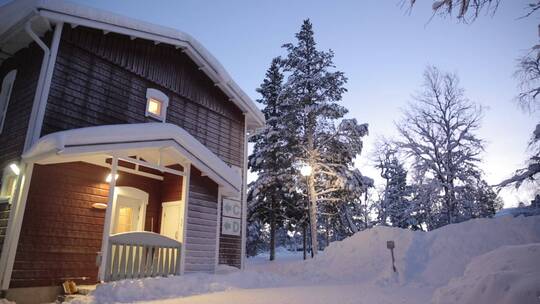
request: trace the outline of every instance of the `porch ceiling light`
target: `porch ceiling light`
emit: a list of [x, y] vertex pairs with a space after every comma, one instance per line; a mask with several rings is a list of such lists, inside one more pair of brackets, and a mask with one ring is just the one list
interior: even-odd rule
[[13, 163], [9, 165], [10, 168], [14, 174], [18, 176], [20, 173], [20, 169], [16, 163]]
[[107, 204], [103, 203], [93, 203], [92, 206], [92, 208], [98, 209], [102, 210], [107, 208]]
[[[110, 174], [108, 174], [105, 180], [106, 182], [110, 183], [112, 178], [112, 175]], [[115, 176], [115, 180], [118, 180], [119, 175], [117, 173]]]
[[305, 164], [300, 168], [300, 172], [302, 176], [306, 177], [311, 175], [312, 173], [312, 168], [309, 164]]

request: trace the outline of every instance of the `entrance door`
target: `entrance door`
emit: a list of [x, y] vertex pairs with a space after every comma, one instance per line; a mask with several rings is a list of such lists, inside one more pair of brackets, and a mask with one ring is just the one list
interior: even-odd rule
[[115, 187], [115, 201], [114, 205], [111, 232], [113, 234], [135, 231], [144, 231], [144, 223], [146, 211], [146, 206], [148, 202], [148, 194], [141, 190], [129, 187]]
[[181, 216], [182, 206], [181, 202], [168, 202], [162, 204], [162, 215], [161, 234], [178, 241], [182, 241], [183, 227], [183, 217]]
[[141, 205], [141, 201], [137, 199], [119, 195], [117, 198], [117, 211], [115, 225], [113, 233], [118, 233], [134, 231], [138, 231], [139, 221], [139, 217]]

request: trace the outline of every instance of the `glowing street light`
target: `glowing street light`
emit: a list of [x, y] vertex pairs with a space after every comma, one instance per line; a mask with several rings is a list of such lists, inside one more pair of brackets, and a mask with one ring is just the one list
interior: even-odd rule
[[302, 176], [307, 177], [311, 175], [313, 170], [312, 171], [312, 167], [308, 164], [305, 164], [300, 168], [300, 172]]

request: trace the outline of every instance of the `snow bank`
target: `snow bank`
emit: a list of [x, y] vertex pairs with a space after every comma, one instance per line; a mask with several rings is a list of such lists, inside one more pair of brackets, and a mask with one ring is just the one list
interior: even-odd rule
[[231, 272], [228, 267], [220, 268], [221, 271], [225, 270], [226, 274], [212, 274], [198, 273], [181, 276], [164, 278], [152, 278], [136, 280], [126, 280], [98, 285], [91, 295], [91, 297], [80, 297], [70, 303], [110, 303], [142, 301], [180, 297], [237, 289], [247, 289], [265, 287], [284, 286], [293, 282], [281, 276], [268, 273], [264, 274], [256, 272], [243, 272], [239, 271]]
[[511, 304], [516, 303], [527, 304], [540, 303], [540, 243], [523, 245], [502, 247], [488, 253], [474, 258], [467, 267], [463, 276], [452, 280], [447, 286], [437, 289], [433, 298], [433, 304], [449, 304], [453, 303], [472, 304]]
[[[244, 271], [233, 271], [229, 268], [222, 269], [221, 274], [191, 274], [179, 277], [145, 279], [115, 282], [98, 286], [90, 298], [81, 298], [79, 302], [90, 302], [105, 303], [172, 298], [235, 289], [242, 289], [321, 285], [353, 284], [368, 290], [385, 290], [390, 291], [398, 289], [412, 290], [416, 293], [423, 291], [428, 299], [436, 289], [446, 286], [452, 279], [462, 277], [469, 262], [474, 261], [468, 268], [464, 277], [439, 290], [437, 304], [451, 303], [459, 284], [469, 284], [474, 281], [473, 275], [477, 273], [487, 280], [485, 286], [496, 289], [501, 283], [493, 278], [489, 272], [481, 272], [483, 267], [495, 267], [498, 262], [513, 268], [512, 273], [505, 273], [501, 280], [511, 279], [519, 282], [520, 290], [530, 290], [527, 282], [537, 282], [528, 278], [531, 274], [520, 271], [535, 264], [532, 257], [535, 253], [538, 261], [538, 252], [531, 252], [529, 256], [521, 251], [514, 256], [504, 250], [503, 246], [540, 243], [540, 216], [528, 217], [516, 217], [508, 216], [492, 219], [477, 219], [458, 224], [449, 225], [431, 232], [418, 232], [388, 227], [376, 227], [356, 234], [340, 242], [334, 242], [314, 260], [300, 261], [285, 260], [262, 265], [256, 263]], [[392, 272], [390, 252], [386, 247], [387, 240], [394, 240], [397, 273]], [[457, 296], [464, 297], [477, 295], [469, 293]], [[507, 262], [503, 259], [506, 254], [512, 259]], [[484, 285], [479, 285], [474, 290], [482, 290]], [[498, 248], [502, 248], [497, 251], [486, 254]], [[508, 297], [518, 296], [520, 294], [512, 294]], [[484, 258], [473, 259], [479, 256]]]
[[[457, 224], [449, 225], [430, 232], [413, 231], [387, 227], [377, 227], [356, 234], [340, 242], [333, 243], [315, 260], [303, 264], [291, 265], [285, 269], [277, 269], [281, 274], [301, 276], [310, 281], [354, 281], [358, 282], [375, 281], [383, 285], [391, 283], [407, 284], [412, 283], [433, 288], [445, 285], [453, 278], [461, 275], [472, 258], [506, 245], [515, 245], [540, 242], [540, 217], [522, 217], [514, 218], [510, 216], [493, 219], [477, 219]], [[391, 255], [385, 244], [389, 240], [393, 240], [396, 247], [394, 251], [398, 273], [394, 275], [391, 268]]]

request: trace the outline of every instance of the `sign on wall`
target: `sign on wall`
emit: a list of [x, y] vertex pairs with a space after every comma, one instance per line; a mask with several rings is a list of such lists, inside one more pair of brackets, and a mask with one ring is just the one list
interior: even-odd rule
[[231, 217], [236, 218], [241, 218], [241, 202], [239, 201], [227, 199], [223, 199], [223, 216]]
[[231, 218], [227, 217], [222, 217], [222, 234], [240, 236], [241, 228], [241, 223], [240, 219]]

